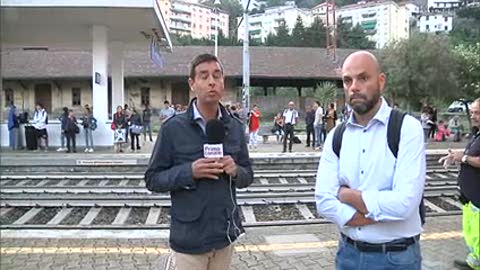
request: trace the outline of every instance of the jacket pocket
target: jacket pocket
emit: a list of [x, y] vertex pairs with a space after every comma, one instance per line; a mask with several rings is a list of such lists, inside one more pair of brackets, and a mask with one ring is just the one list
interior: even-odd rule
[[170, 240], [173, 245], [184, 250], [194, 250], [200, 248], [205, 238], [205, 233], [208, 228], [207, 218], [204, 216], [205, 206], [200, 199], [202, 198], [193, 191], [179, 191], [184, 194], [172, 196], [171, 221], [171, 227]]

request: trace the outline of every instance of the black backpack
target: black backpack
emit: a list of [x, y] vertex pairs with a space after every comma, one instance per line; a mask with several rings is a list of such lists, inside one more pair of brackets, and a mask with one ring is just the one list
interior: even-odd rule
[[[401, 134], [401, 129], [403, 122], [406, 113], [392, 108], [387, 128], [387, 140], [389, 148], [396, 159], [397, 157]], [[340, 158], [340, 153], [343, 136], [344, 132], [346, 128], [346, 121], [344, 121], [335, 129], [332, 143], [332, 147], [335, 154]], [[422, 198], [419, 208], [419, 212], [421, 220], [422, 226], [425, 222], [426, 209]]]

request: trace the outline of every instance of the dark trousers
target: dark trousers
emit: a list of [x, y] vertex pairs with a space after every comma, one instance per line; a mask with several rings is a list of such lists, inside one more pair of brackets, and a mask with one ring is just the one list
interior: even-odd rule
[[292, 148], [294, 133], [294, 126], [290, 124], [285, 124], [284, 127], [284, 134], [283, 147], [283, 151], [286, 152], [287, 144], [287, 140], [289, 143], [289, 150], [291, 153]]
[[140, 149], [139, 140], [139, 134], [135, 134], [130, 131], [131, 145], [131, 150], [135, 150], [134, 146], [135, 144], [135, 140], [136, 142], [136, 149], [138, 150]]
[[67, 142], [67, 151], [69, 152], [74, 151], [72, 152], [76, 152], [76, 134], [73, 132], [65, 132], [65, 134]]
[[428, 134], [428, 137], [433, 139], [435, 136], [437, 129], [437, 125], [435, 124], [436, 125], [431, 125], [431, 127]]
[[[307, 125], [306, 130], [307, 134], [306, 143], [307, 146], [311, 146], [310, 145], [314, 147], [315, 145], [315, 133], [313, 124], [309, 125]], [[310, 144], [310, 137], [312, 137], [312, 144]]]
[[144, 122], [143, 129], [144, 141], [146, 141], [146, 137], [147, 131], [148, 130], [149, 137], [151, 142], [154, 140], [152, 140], [152, 136], [151, 123], [149, 122]]

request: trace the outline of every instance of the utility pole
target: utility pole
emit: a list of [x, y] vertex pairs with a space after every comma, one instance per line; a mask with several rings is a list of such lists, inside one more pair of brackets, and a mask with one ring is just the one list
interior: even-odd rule
[[218, 56], [218, 37], [219, 19], [219, 8], [218, 8], [221, 3], [220, 4], [220, 0], [215, 0], [214, 5], [214, 10], [213, 8], [214, 16], [215, 24], [214, 22], [215, 30], [215, 41], [214, 39], [215, 45], [214, 50], [215, 50], [214, 54], [217, 58]]
[[[336, 62], [337, 61], [336, 50], [337, 46], [336, 35], [336, 16], [335, 12], [336, 8], [335, 4], [335, 0], [327, 0], [326, 5], [326, 37], [327, 55], [328, 55], [332, 57], [332, 62]], [[332, 13], [332, 20], [330, 20], [330, 13]]]
[[250, 110], [250, 95], [249, 91], [250, 83], [250, 69], [249, 46], [249, 33], [248, 10], [247, 8], [249, 0], [242, 0], [243, 4], [244, 12], [243, 16], [244, 26], [244, 30], [245, 32], [243, 40], [243, 71], [242, 92], [242, 96], [243, 110], [248, 111]]

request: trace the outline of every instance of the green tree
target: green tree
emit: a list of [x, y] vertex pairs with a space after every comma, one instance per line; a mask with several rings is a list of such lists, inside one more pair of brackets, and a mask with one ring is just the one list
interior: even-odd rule
[[458, 85], [462, 92], [464, 98], [473, 99], [476, 97], [480, 96], [480, 41], [475, 44], [460, 44], [454, 47], [453, 52], [457, 59], [458, 63], [457, 67], [457, 71]]
[[305, 46], [312, 47], [322, 47], [322, 48], [326, 47], [326, 29], [323, 23], [319, 17], [315, 17], [314, 21], [313, 22], [305, 31]]
[[305, 39], [306, 33], [302, 18], [299, 16], [298, 16], [294, 27], [292, 30], [291, 45], [297, 47], [302, 47], [306, 46], [305, 43]]
[[325, 106], [331, 102], [334, 102], [336, 98], [337, 93], [337, 89], [336, 85], [330, 82], [323, 82], [318, 84], [317, 83], [317, 88], [314, 95], [315, 98], [318, 99], [322, 106]]
[[221, 46], [239, 46], [243, 43], [242, 42], [238, 40], [236, 35], [234, 36], [225, 37], [224, 33], [220, 30], [219, 31], [218, 40], [218, 44]]
[[407, 110], [413, 109], [418, 110], [423, 102], [432, 102], [434, 99], [448, 101], [455, 97], [462, 96], [457, 86], [456, 79], [455, 58], [453, 54], [450, 50], [447, 38], [441, 35], [416, 33], [408, 39], [395, 42], [388, 45], [381, 51], [380, 56], [383, 68], [387, 75], [386, 94], [392, 102], [407, 104]]
[[291, 46], [291, 36], [290, 36], [288, 27], [286, 25], [285, 21], [281, 21], [277, 29], [276, 30], [276, 34], [272, 36], [267, 37], [268, 40], [269, 38], [268, 44], [271, 44], [268, 46], [273, 46], [286, 47]]
[[453, 28], [449, 35], [452, 39], [453, 43], [457, 44], [464, 43], [474, 44], [480, 40], [480, 7], [466, 7], [461, 9], [456, 13], [457, 17], [456, 16], [453, 22]]
[[375, 49], [375, 42], [368, 39], [368, 35], [365, 31], [360, 25], [352, 26], [352, 24], [346, 23], [343, 18], [339, 18], [337, 25], [337, 46], [340, 48], [365, 49]]

